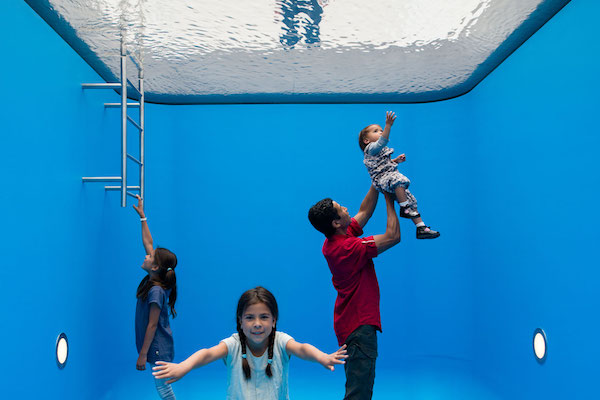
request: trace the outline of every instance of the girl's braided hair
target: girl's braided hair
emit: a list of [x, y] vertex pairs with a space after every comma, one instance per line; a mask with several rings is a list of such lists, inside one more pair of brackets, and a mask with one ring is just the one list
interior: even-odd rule
[[[247, 339], [241, 327], [241, 323], [244, 312], [249, 306], [260, 303], [265, 304], [270, 311], [275, 321], [278, 319], [278, 307], [275, 298], [271, 292], [260, 286], [243, 293], [238, 302], [236, 317], [236, 323], [241, 345], [242, 359], [242, 367], [246, 381], [251, 378], [251, 370], [247, 358]], [[276, 331], [275, 325], [269, 337], [268, 352], [268, 363], [265, 372], [268, 377], [272, 377], [272, 373], [271, 366], [273, 358], [273, 354]]]

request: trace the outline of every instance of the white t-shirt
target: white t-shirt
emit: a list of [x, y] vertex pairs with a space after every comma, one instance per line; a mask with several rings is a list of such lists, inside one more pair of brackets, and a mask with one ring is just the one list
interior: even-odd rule
[[268, 350], [260, 357], [254, 357], [247, 346], [246, 351], [247, 357], [251, 370], [251, 378], [246, 381], [242, 367], [242, 358], [241, 345], [238, 332], [221, 341], [226, 344], [228, 351], [227, 356], [224, 360], [228, 370], [228, 379], [227, 400], [288, 400], [288, 375], [290, 355], [286, 351], [286, 345], [292, 337], [282, 332], [276, 331], [273, 352], [273, 361], [271, 366], [272, 378], [268, 377], [265, 372], [268, 362]]

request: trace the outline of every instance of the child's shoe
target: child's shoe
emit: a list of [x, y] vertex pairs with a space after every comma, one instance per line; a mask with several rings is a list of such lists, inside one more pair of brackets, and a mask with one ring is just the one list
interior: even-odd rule
[[431, 229], [427, 226], [419, 226], [421, 227], [417, 227], [416, 234], [416, 238], [419, 239], [432, 239], [436, 238], [440, 236], [440, 233]]
[[399, 215], [400, 217], [412, 219], [419, 217], [420, 217], [420, 214], [415, 210], [409, 207], [405, 207], [401, 206], [400, 208]]

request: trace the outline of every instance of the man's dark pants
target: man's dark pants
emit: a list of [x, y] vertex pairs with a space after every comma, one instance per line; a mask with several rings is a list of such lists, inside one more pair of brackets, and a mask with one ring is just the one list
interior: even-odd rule
[[349, 335], [345, 342], [347, 346], [348, 357], [344, 366], [346, 377], [346, 390], [344, 400], [368, 400], [372, 398], [373, 389], [375, 374], [375, 366], [377, 355], [377, 344], [376, 327], [371, 325], [361, 325]]

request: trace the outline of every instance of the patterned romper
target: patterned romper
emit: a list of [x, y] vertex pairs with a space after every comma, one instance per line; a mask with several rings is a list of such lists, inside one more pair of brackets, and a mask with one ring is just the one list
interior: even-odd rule
[[409, 207], [415, 210], [417, 209], [417, 200], [408, 189], [410, 182], [408, 178], [399, 172], [397, 168], [398, 164], [391, 160], [391, 155], [394, 150], [387, 147], [388, 140], [382, 136], [378, 141], [369, 143], [364, 150], [364, 163], [371, 177], [374, 186], [378, 191], [395, 194], [395, 189], [398, 185], [404, 187], [407, 198]]

